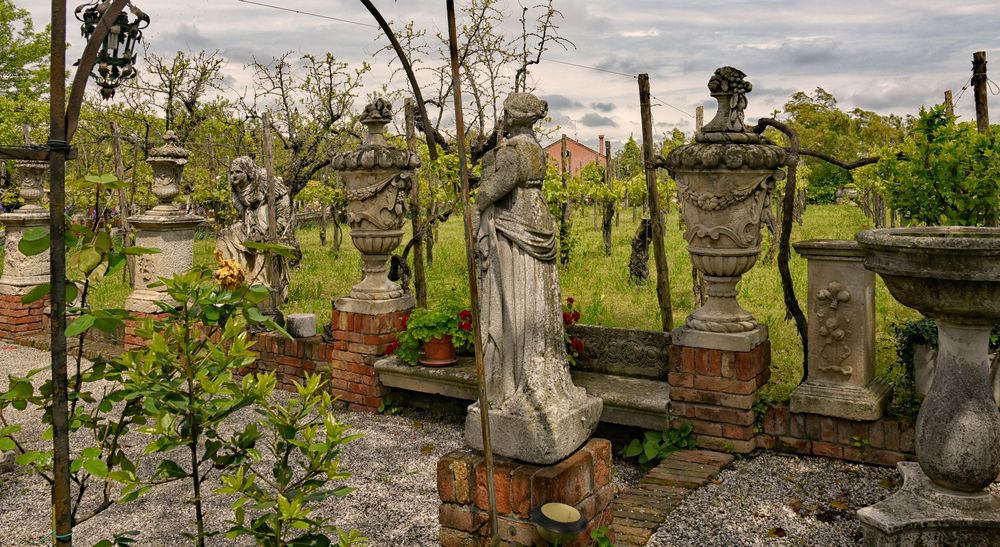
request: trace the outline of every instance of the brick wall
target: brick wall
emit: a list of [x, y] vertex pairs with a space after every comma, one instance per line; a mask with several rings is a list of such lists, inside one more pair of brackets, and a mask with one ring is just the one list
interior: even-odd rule
[[685, 422], [691, 424], [701, 447], [713, 450], [726, 450], [741, 453], [751, 452], [756, 446], [754, 426], [756, 416], [752, 410], [761, 390], [770, 377], [770, 344], [766, 342], [747, 352], [739, 352], [672, 345], [669, 362], [670, 408], [673, 428]]
[[[548, 502], [559, 502], [574, 506], [590, 520], [590, 526], [571, 546], [590, 545], [589, 532], [601, 526], [610, 526], [613, 520], [611, 503], [617, 493], [617, 488], [611, 481], [611, 443], [603, 439], [591, 439], [588, 443], [563, 461], [550, 466], [538, 466], [498, 457], [494, 461], [494, 477], [498, 516], [498, 531], [502, 542], [533, 545], [540, 541], [538, 534], [530, 519], [532, 509]], [[437, 470], [438, 495], [442, 503], [439, 507], [440, 543], [446, 547], [488, 545], [488, 502], [484, 461], [481, 454], [465, 448], [451, 453], [439, 459]]]
[[49, 300], [47, 296], [30, 304], [22, 304], [22, 295], [14, 295], [2, 294], [0, 298], [0, 339], [15, 340], [27, 335], [39, 332], [45, 329], [44, 320], [44, 311], [48, 304]]
[[786, 405], [770, 408], [763, 419], [763, 430], [757, 438], [759, 446], [796, 454], [813, 455], [883, 465], [893, 465], [899, 461], [915, 459], [915, 427], [913, 423], [887, 419], [866, 422], [802, 413], [791, 413]]
[[258, 357], [254, 364], [241, 370], [243, 374], [250, 372], [274, 372], [278, 383], [278, 388], [288, 391], [295, 391], [294, 382], [304, 383], [306, 374], [321, 372], [326, 369], [332, 345], [324, 342], [320, 336], [298, 339], [289, 339], [279, 334], [271, 333], [255, 334], [256, 342], [254, 348], [258, 353]]

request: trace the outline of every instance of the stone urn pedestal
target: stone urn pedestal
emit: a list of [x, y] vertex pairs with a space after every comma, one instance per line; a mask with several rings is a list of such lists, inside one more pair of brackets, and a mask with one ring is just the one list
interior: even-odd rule
[[1000, 412], [993, 397], [989, 374], [988, 342], [992, 325], [1000, 321], [1000, 228], [935, 227], [884, 229], [861, 232], [856, 237], [865, 254], [865, 266], [882, 276], [894, 298], [936, 320], [940, 339], [935, 380], [921, 406], [916, 425], [916, 451], [919, 464], [905, 462], [898, 464], [905, 480], [903, 488], [887, 500], [857, 512], [864, 528], [866, 546], [929, 545], [1000, 545], [1000, 498], [986, 490], [1000, 471]]
[[383, 129], [392, 119], [391, 104], [383, 99], [379, 99], [367, 106], [360, 120], [368, 130], [360, 148], [333, 156], [332, 165], [344, 179], [348, 201], [347, 213], [353, 245], [362, 253], [362, 280], [351, 289], [349, 295], [334, 301], [335, 308], [349, 313], [385, 314], [412, 308], [416, 299], [387, 277], [389, 257], [403, 239], [402, 227], [414, 170], [420, 166], [420, 158], [404, 149], [388, 146]]
[[149, 287], [161, 277], [168, 278], [188, 270], [193, 266], [195, 229], [204, 222], [202, 217], [188, 214], [173, 202], [179, 192], [183, 168], [188, 160], [188, 151], [178, 145], [173, 132], [168, 131], [163, 146], [151, 150], [147, 161], [153, 169], [153, 192], [159, 202], [155, 207], [140, 215], [129, 217], [129, 224], [136, 229], [135, 246], [158, 249], [160, 253], [137, 255], [135, 263], [135, 285], [133, 291], [126, 300], [125, 307], [128, 311], [138, 314], [156, 314], [162, 311], [156, 301], [171, 302], [165, 287]]
[[15, 168], [20, 184], [20, 193], [25, 202], [22, 207], [13, 212], [0, 215], [0, 221], [5, 229], [3, 272], [0, 278], [0, 338], [11, 339], [43, 329], [44, 316], [48, 298], [27, 305], [22, 303], [22, 297], [37, 285], [48, 283], [50, 279], [50, 261], [48, 252], [27, 257], [19, 251], [18, 245], [26, 231], [33, 228], [41, 228], [48, 231], [50, 212], [39, 204], [44, 194], [44, 179], [49, 162], [27, 161], [15, 162]]

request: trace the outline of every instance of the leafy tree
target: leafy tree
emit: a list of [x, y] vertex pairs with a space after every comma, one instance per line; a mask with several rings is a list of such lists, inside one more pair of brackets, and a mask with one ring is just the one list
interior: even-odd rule
[[1000, 214], [1000, 131], [993, 129], [986, 133], [978, 133], [973, 122], [955, 123], [955, 117], [948, 114], [944, 106], [937, 106], [930, 109], [922, 109], [912, 132], [899, 147], [898, 154], [887, 153], [879, 164], [875, 176], [883, 178], [890, 205], [909, 221], [937, 225], [997, 225]]
[[[799, 91], [793, 94], [777, 117], [782, 118], [798, 134], [801, 147], [826, 153], [843, 161], [850, 162], [870, 155], [882, 147], [898, 143], [903, 135], [901, 118], [893, 115], [884, 116], [857, 108], [849, 112], [841, 111], [833, 95], [821, 88], [817, 88], [812, 95]], [[809, 157], [804, 160], [810, 171], [810, 178], [807, 182], [809, 189], [809, 201], [821, 203], [833, 201], [837, 188], [852, 182], [851, 173], [825, 161]]]
[[257, 119], [261, 109], [271, 109], [274, 114], [272, 123], [284, 154], [276, 164], [277, 171], [295, 197], [318, 172], [330, 164], [333, 154], [340, 148], [360, 139], [360, 131], [352, 109], [361, 89], [363, 75], [371, 69], [367, 62], [354, 70], [328, 53], [322, 56], [304, 55], [295, 63], [289, 51], [267, 63], [254, 60], [250, 67], [255, 73], [255, 95], [253, 104], [245, 106], [249, 118]]
[[50, 40], [48, 27], [42, 31], [36, 31], [29, 12], [25, 9], [17, 7], [11, 0], [0, 0], [0, 92], [8, 96], [37, 98], [45, 92], [49, 77], [48, 57]]

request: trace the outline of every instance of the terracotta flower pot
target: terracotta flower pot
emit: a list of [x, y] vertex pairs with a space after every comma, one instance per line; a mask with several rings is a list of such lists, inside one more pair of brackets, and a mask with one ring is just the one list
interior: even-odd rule
[[423, 356], [418, 360], [420, 364], [433, 367], [448, 366], [454, 364], [457, 360], [454, 346], [451, 335], [444, 335], [424, 342], [423, 349]]

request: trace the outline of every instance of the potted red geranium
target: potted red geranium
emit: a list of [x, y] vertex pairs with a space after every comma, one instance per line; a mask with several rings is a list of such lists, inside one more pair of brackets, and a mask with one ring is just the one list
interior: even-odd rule
[[456, 351], [464, 350], [473, 344], [472, 313], [455, 302], [448, 302], [426, 309], [416, 309], [407, 319], [405, 329], [397, 335], [397, 343], [388, 349], [402, 360], [412, 365], [419, 363], [428, 366], [446, 366], [456, 362]]

